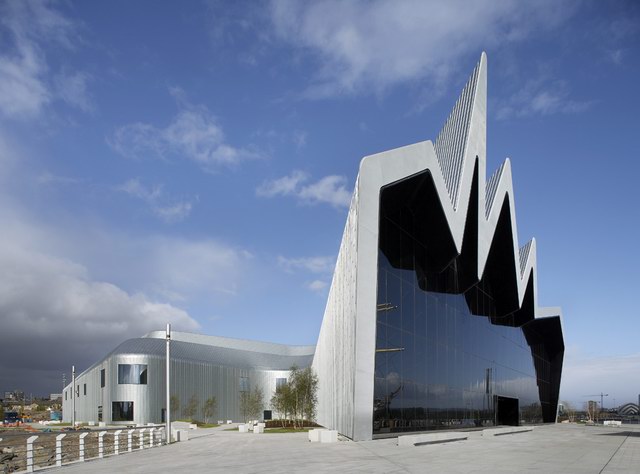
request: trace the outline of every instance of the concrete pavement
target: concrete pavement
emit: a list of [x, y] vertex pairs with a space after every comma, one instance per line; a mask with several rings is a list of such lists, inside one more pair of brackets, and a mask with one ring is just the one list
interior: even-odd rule
[[595, 426], [562, 425], [538, 426], [530, 432], [494, 437], [482, 437], [479, 432], [471, 432], [468, 440], [442, 444], [414, 447], [397, 447], [395, 438], [363, 442], [340, 441], [334, 444], [308, 443], [306, 434], [258, 434], [224, 431], [224, 427], [207, 430], [198, 430], [198, 436], [186, 442], [60, 468], [57, 473], [91, 473], [226, 472], [335, 472], [400, 473], [412, 472], [491, 473], [534, 472], [555, 473], [625, 473], [640, 472], [640, 428], [625, 426], [619, 428]]

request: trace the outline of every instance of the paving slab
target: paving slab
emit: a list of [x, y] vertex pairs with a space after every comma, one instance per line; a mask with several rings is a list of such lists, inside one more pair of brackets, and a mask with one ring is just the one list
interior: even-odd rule
[[533, 431], [512, 436], [482, 437], [480, 432], [469, 432], [468, 440], [415, 447], [399, 447], [395, 438], [361, 442], [341, 441], [329, 444], [310, 443], [306, 433], [265, 434], [260, 436], [224, 430], [227, 426], [207, 430], [206, 435], [181, 443], [60, 468], [55, 471], [63, 473], [94, 473], [223, 472], [252, 473], [257, 471], [306, 472], [427, 473], [502, 473], [525, 472], [558, 473], [625, 473], [640, 472], [640, 427], [624, 425], [620, 427], [585, 426], [561, 424], [536, 427]]

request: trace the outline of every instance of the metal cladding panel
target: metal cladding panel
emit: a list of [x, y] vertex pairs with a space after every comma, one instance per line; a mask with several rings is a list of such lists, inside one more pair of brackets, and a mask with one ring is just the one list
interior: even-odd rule
[[355, 332], [357, 251], [358, 219], [357, 213], [358, 205], [357, 186], [353, 195], [325, 311], [312, 366], [319, 379], [317, 420], [319, 424], [336, 429], [347, 437], [354, 438], [354, 409], [355, 354], [356, 336]]
[[[217, 408], [211, 419], [231, 419], [237, 421], [241, 419], [239, 399], [241, 377], [248, 377], [249, 388], [260, 387], [264, 395], [265, 409], [269, 409], [271, 396], [275, 391], [277, 378], [288, 378], [290, 366], [308, 367], [311, 363], [314, 347], [296, 348], [291, 352], [307, 354], [290, 356], [177, 341], [171, 341], [171, 394], [179, 399], [180, 410], [171, 417], [175, 420], [183, 417], [183, 410], [191, 398], [196, 397], [198, 408], [194, 418], [204, 420], [203, 405], [208, 398], [216, 397]], [[162, 410], [166, 407], [165, 398], [166, 374], [165, 369], [165, 339], [142, 338], [125, 341], [104, 359], [76, 377], [76, 385], [80, 387], [80, 395], [76, 399], [76, 421], [98, 421], [98, 407], [103, 406], [103, 421], [112, 423], [112, 402], [129, 401], [134, 403], [134, 423], [160, 423], [162, 419]], [[147, 364], [147, 384], [118, 384], [118, 364]], [[70, 423], [72, 409], [71, 384], [64, 388], [68, 400], [63, 399], [63, 420]], [[105, 368], [106, 382], [105, 387], [101, 387], [100, 372]], [[87, 396], [83, 395], [85, 382], [87, 386]], [[284, 349], [275, 348], [277, 352], [290, 352]]]

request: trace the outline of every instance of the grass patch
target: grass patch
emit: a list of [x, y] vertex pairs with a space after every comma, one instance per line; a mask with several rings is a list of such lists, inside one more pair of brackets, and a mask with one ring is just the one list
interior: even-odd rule
[[299, 429], [287, 428], [270, 428], [265, 430], [265, 433], [301, 433], [308, 432], [308, 431], [313, 428], [306, 427], [306, 428]]
[[198, 428], [214, 428], [219, 426], [218, 424], [212, 423], [206, 423], [201, 421], [188, 419], [178, 419], [177, 422], [183, 422], [192, 424], [196, 424]]

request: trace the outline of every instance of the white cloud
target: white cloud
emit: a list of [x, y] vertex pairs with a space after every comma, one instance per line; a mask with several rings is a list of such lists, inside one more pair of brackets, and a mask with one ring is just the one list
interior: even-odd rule
[[80, 109], [87, 110], [89, 106], [86, 90], [86, 75], [78, 72], [70, 73], [58, 88], [50, 81], [48, 74], [50, 69], [44, 49], [52, 45], [71, 50], [78, 43], [73, 22], [67, 18], [53, 7], [50, 2], [34, 1], [13, 1], [0, 3], [0, 34], [5, 41], [0, 56], [0, 113], [9, 118], [22, 119], [37, 117], [48, 104], [59, 98]]
[[292, 272], [300, 270], [305, 270], [314, 273], [332, 273], [335, 266], [336, 258], [333, 256], [320, 256], [312, 257], [290, 258], [279, 256], [278, 259], [278, 265], [286, 271], [288, 272]]
[[285, 176], [271, 181], [266, 181], [257, 188], [256, 192], [259, 197], [274, 197], [280, 195], [289, 195], [296, 194], [302, 183], [306, 181], [309, 177], [306, 173], [295, 169], [289, 176]]
[[506, 119], [514, 117], [526, 117], [536, 115], [544, 116], [559, 113], [569, 114], [582, 112], [593, 104], [589, 101], [577, 101], [570, 98], [568, 87], [565, 82], [561, 81], [548, 82], [543, 78], [529, 81], [518, 91], [508, 99], [497, 102], [496, 115], [497, 119]]
[[327, 287], [328, 287], [328, 283], [326, 281], [318, 280], [314, 280], [307, 285], [307, 288], [314, 292], [321, 294], [324, 294]]
[[614, 396], [618, 405], [628, 402], [637, 402], [637, 397], [640, 390], [638, 385], [630, 382], [640, 380], [640, 354], [634, 354], [619, 356], [597, 357], [584, 357], [569, 347], [566, 353], [562, 376], [561, 398], [576, 403], [578, 408], [589, 399], [600, 398], [584, 396], [602, 392], [609, 393], [609, 398], [605, 399], [605, 403], [612, 407]]
[[225, 135], [217, 120], [205, 106], [193, 106], [187, 102], [181, 89], [174, 88], [169, 91], [177, 100], [179, 112], [165, 128], [159, 128], [147, 123], [134, 123], [119, 127], [107, 141], [114, 150], [123, 156], [131, 158], [141, 158], [149, 156], [166, 159], [171, 156], [185, 157], [195, 162], [207, 171], [214, 171], [220, 167], [235, 165], [245, 160], [261, 156], [255, 149], [235, 147], [226, 142]]
[[174, 223], [185, 219], [191, 212], [193, 205], [191, 201], [176, 201], [166, 197], [163, 192], [162, 185], [155, 185], [151, 187], [147, 187], [142, 184], [139, 179], [131, 179], [121, 185], [116, 187], [116, 190], [123, 192], [133, 197], [140, 199], [149, 205], [153, 214], [158, 217], [166, 223]]
[[346, 187], [347, 181], [346, 177], [342, 176], [331, 175], [322, 178], [318, 181], [301, 188], [298, 193], [298, 197], [305, 201], [312, 203], [328, 203], [335, 207], [348, 207], [351, 199], [351, 193]]
[[87, 84], [90, 78], [86, 73], [80, 72], [68, 73], [64, 72], [55, 76], [54, 81], [54, 85], [57, 96], [69, 105], [77, 108], [85, 112], [89, 112], [93, 110], [93, 104], [87, 89]]
[[167, 223], [171, 223], [183, 220], [191, 213], [192, 207], [192, 202], [180, 202], [162, 207], [158, 207], [154, 208], [155, 214]]
[[155, 291], [161, 293], [169, 291], [181, 298], [191, 298], [200, 295], [210, 299], [216, 294], [237, 295], [239, 290], [239, 280], [251, 255], [241, 250], [210, 239], [192, 240], [162, 237], [153, 237], [147, 243], [139, 242], [135, 245], [139, 248], [144, 245], [149, 246], [147, 251], [142, 250], [142, 265], [141, 276], [149, 281]]
[[37, 176], [36, 181], [38, 184], [45, 185], [54, 185], [52, 184], [69, 185], [81, 183], [80, 179], [64, 176], [56, 175], [46, 171]]
[[310, 179], [306, 173], [296, 170], [289, 175], [273, 180], [269, 180], [262, 183], [256, 190], [256, 195], [260, 197], [293, 196], [297, 198], [300, 202], [309, 204], [326, 203], [338, 208], [348, 207], [351, 199], [351, 191], [347, 189], [347, 178], [343, 176], [331, 175], [324, 177], [314, 183], [304, 184]]
[[319, 64], [314, 81], [306, 92], [307, 97], [316, 98], [356, 93], [380, 92], [395, 85], [418, 80], [432, 82], [431, 87], [444, 84], [461, 61], [469, 55], [479, 55], [481, 48], [488, 49], [523, 40], [532, 34], [557, 27], [573, 13], [575, 1], [542, 0], [534, 2], [479, 0], [475, 2], [410, 0], [401, 1], [329, 0], [310, 2], [301, 2], [290, 0], [274, 0], [271, 5], [271, 19], [277, 36], [283, 41], [310, 54]]

